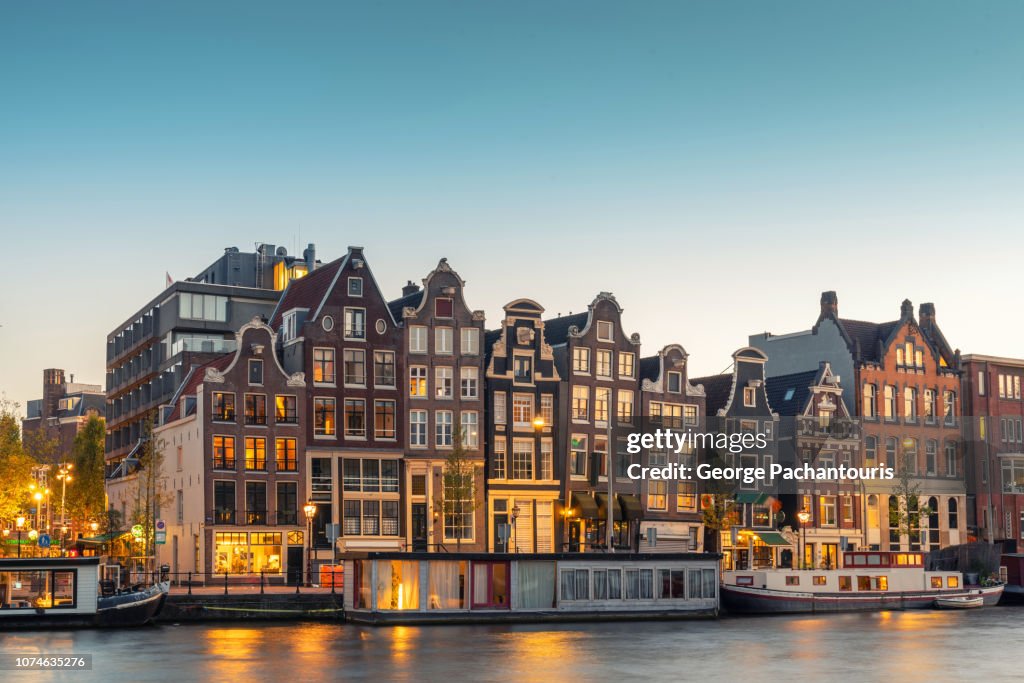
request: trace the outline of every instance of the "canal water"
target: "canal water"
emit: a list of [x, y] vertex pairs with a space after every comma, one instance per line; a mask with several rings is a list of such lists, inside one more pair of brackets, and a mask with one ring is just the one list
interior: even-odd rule
[[819, 616], [727, 618], [703, 622], [671, 622], [400, 627], [381, 628], [303, 623], [165, 626], [121, 631], [26, 632], [0, 634], [0, 652], [6, 655], [92, 654], [91, 673], [18, 673], [0, 670], [0, 681], [104, 681], [109, 682], [280, 681], [289, 683], [328, 680], [425, 681], [558, 681], [704, 680], [729, 682], [778, 681], [1020, 681], [1024, 664], [1024, 608], [1005, 607], [961, 612], [919, 611]]

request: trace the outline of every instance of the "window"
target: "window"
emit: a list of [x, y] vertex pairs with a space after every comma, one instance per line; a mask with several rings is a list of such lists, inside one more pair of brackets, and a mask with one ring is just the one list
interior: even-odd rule
[[459, 498], [456, 482], [446, 477], [445, 484], [444, 499], [447, 503], [444, 518], [444, 535], [446, 540], [472, 539], [474, 534], [473, 521], [474, 515], [472, 499]]
[[449, 366], [440, 366], [435, 368], [435, 386], [436, 398], [441, 399], [449, 399], [453, 398], [453, 368]]
[[836, 527], [836, 498], [833, 496], [819, 496], [820, 510], [820, 514], [821, 526], [828, 527]]
[[258, 359], [250, 359], [248, 362], [248, 381], [250, 385], [263, 385], [263, 361]]
[[862, 413], [864, 417], [877, 417], [876, 399], [877, 391], [876, 385], [872, 384], [865, 384], [863, 388], [862, 407]]
[[477, 399], [479, 387], [478, 374], [478, 367], [464, 367], [460, 369], [460, 394], [462, 399]]
[[617, 397], [617, 409], [616, 407], [617, 418], [620, 423], [627, 423], [631, 421], [633, 417], [633, 399], [634, 395], [632, 390], [619, 389]]
[[235, 519], [236, 502], [235, 499], [235, 482], [231, 481], [222, 481], [214, 480], [214, 501], [215, 523], [220, 524], [235, 524]]
[[886, 464], [889, 468], [896, 469], [897, 441], [896, 437], [888, 437], [886, 440]]
[[245, 466], [246, 470], [261, 471], [266, 471], [266, 438], [245, 437]]
[[366, 383], [366, 370], [365, 351], [360, 349], [345, 349], [343, 353], [344, 355], [344, 384], [349, 385], [364, 386]]
[[213, 392], [212, 399], [212, 416], [214, 421], [235, 421], [235, 394], [230, 392]]
[[452, 411], [444, 410], [438, 410], [435, 414], [435, 445], [438, 447], [451, 447], [453, 444], [453, 415]]
[[493, 449], [492, 470], [492, 476], [496, 479], [506, 479], [506, 442], [504, 437], [495, 437]]
[[886, 420], [894, 420], [896, 417], [896, 388], [891, 385], [886, 385], [884, 388], [883, 406], [884, 410], [883, 415]]
[[866, 464], [872, 468], [877, 457], [877, 437], [873, 436], [865, 436], [864, 440], [865, 448], [865, 456]]
[[925, 473], [931, 475], [936, 474], [937, 468], [937, 441], [930, 439], [926, 441], [926, 466]]
[[334, 398], [326, 398], [320, 397], [314, 399], [314, 436], [333, 436], [336, 432], [336, 403]]
[[647, 508], [650, 510], [667, 510], [667, 482], [664, 480], [654, 480], [652, 479], [647, 482], [648, 491], [647, 502]]
[[743, 387], [743, 403], [745, 407], [756, 407], [756, 389], [753, 387]]
[[570, 441], [570, 474], [579, 477], [585, 477], [587, 468], [588, 442], [588, 436], [579, 434], [573, 434]]
[[316, 383], [329, 383], [333, 384], [335, 381], [335, 350], [330, 348], [313, 348], [313, 381]]
[[366, 405], [364, 399], [345, 399], [344, 406], [344, 424], [346, 437], [355, 437], [364, 438], [366, 435]]
[[573, 386], [572, 409], [572, 419], [585, 421], [589, 419], [589, 388], [585, 386]]
[[540, 479], [545, 480], [553, 480], [553, 443], [551, 439], [546, 438], [541, 440], [540, 445]]
[[513, 394], [513, 423], [515, 428], [532, 428], [533, 412], [533, 406], [534, 396], [527, 394], [517, 394]]
[[357, 535], [361, 534], [361, 500], [345, 500], [343, 510], [343, 532], [345, 536]]
[[816, 575], [812, 577], [812, 585], [822, 586], [827, 585], [827, 577], [823, 575]]
[[186, 319], [227, 322], [227, 297], [193, 293], [179, 293], [179, 317]]
[[908, 438], [903, 441], [904, 454], [903, 461], [907, 471], [913, 474], [917, 474], [918, 464], [918, 444], [917, 439]]
[[284, 525], [293, 525], [297, 524], [298, 511], [297, 498], [297, 482], [279, 482], [277, 485], [277, 524]]
[[590, 349], [585, 347], [578, 347], [573, 349], [573, 372], [582, 373], [590, 373]]
[[947, 441], [945, 446], [946, 466], [946, 472], [947, 476], [952, 477], [958, 476], [957, 457], [957, 444], [953, 441]]
[[348, 277], [348, 295], [354, 297], [363, 297], [363, 281], [361, 277]]
[[597, 351], [595, 372], [597, 376], [607, 378], [612, 378], [612, 351], [603, 349]]
[[176, 520], [179, 525], [184, 523], [184, 491], [180, 489], [176, 491]]
[[614, 332], [613, 323], [609, 321], [597, 321], [597, 332], [598, 340], [611, 342], [614, 341], [613, 332]]
[[943, 391], [943, 415], [946, 424], [955, 424], [955, 405], [956, 399], [955, 392], [951, 391]]
[[297, 471], [297, 440], [294, 438], [275, 438], [275, 447], [276, 467], [277, 471]]
[[344, 312], [344, 337], [348, 340], [365, 340], [366, 336], [366, 312], [364, 308], [345, 307]]
[[463, 444], [467, 449], [476, 449], [479, 444], [479, 434], [478, 413], [474, 411], [466, 411], [461, 413], [461, 428]]
[[956, 498], [950, 498], [947, 503], [948, 519], [948, 529], [953, 530], [958, 528], [958, 506]]
[[410, 418], [410, 447], [427, 447], [427, 416], [428, 414], [426, 410], [413, 410], [409, 412]]
[[916, 420], [917, 415], [916, 410], [916, 390], [910, 386], [904, 389], [904, 417], [909, 421]]
[[248, 425], [266, 425], [267, 421], [266, 406], [267, 395], [259, 394], [245, 394], [244, 397], [245, 404], [244, 409], [244, 423]]
[[630, 352], [619, 352], [619, 366], [618, 373], [620, 377], [634, 377], [635, 372], [634, 368], [635, 362], [635, 355]]
[[278, 424], [298, 424], [297, 405], [297, 397], [293, 395], [277, 395], [275, 398], [275, 422]]
[[265, 482], [246, 482], [245, 486], [246, 492], [246, 523], [250, 525], [263, 524], [267, 524], [267, 491]]
[[231, 436], [225, 436], [215, 435], [213, 438], [213, 468], [235, 470], [235, 439]]
[[379, 517], [380, 505], [380, 501], [370, 500], [362, 500], [362, 535], [380, 535], [380, 521]]
[[428, 389], [427, 384], [427, 368], [424, 366], [410, 366], [409, 371], [409, 387], [410, 397], [415, 398], [426, 398]]
[[513, 367], [514, 375], [514, 381], [518, 383], [532, 383], [532, 357], [527, 356], [518, 355], [514, 357]]
[[[697, 502], [696, 493], [696, 482], [681, 480], [677, 482], [677, 491], [676, 508], [680, 511], [695, 511]], [[696, 549], [696, 543], [691, 546], [692, 550]]]
[[533, 449], [534, 443], [532, 439], [514, 439], [513, 443], [511, 479], [529, 480], [533, 479]]
[[507, 394], [504, 392], [494, 392], [493, 397], [493, 416], [495, 424], [506, 424], [507, 420]]
[[854, 524], [854, 501], [852, 496], [847, 495], [842, 497], [842, 522], [845, 524]]
[[937, 414], [936, 397], [936, 391], [933, 389], [926, 389], [924, 392], [924, 401], [923, 416], [927, 422], [934, 422]]
[[393, 400], [374, 400], [375, 426], [374, 435], [376, 439], [396, 439], [396, 402]]
[[460, 328], [460, 352], [464, 355], [479, 355], [479, 329], [472, 327]]
[[553, 394], [543, 394], [541, 397], [541, 416], [546, 427], [549, 427], [553, 425]]
[[396, 373], [395, 356], [394, 352], [388, 351], [374, 351], [374, 384], [378, 387], [395, 387], [396, 383]]
[[606, 424], [609, 418], [609, 406], [611, 399], [611, 389], [606, 387], [595, 388], [594, 399], [594, 417], [596, 422]]
[[449, 355], [453, 353], [453, 328], [449, 327], [437, 327], [435, 330], [435, 353]]
[[667, 386], [667, 390], [671, 393], [682, 393], [682, 373], [673, 371], [669, 371], [667, 374], [668, 379]]
[[409, 327], [409, 349], [410, 353], [427, 353], [427, 327], [414, 325]]
[[435, 299], [435, 307], [434, 316], [440, 318], [453, 318], [453, 299], [449, 297], [439, 297]]

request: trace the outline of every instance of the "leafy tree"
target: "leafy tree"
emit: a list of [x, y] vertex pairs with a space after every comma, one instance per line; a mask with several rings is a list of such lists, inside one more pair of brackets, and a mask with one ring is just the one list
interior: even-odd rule
[[898, 469], [896, 481], [892, 490], [892, 496], [896, 498], [898, 504], [894, 506], [890, 505], [889, 518], [890, 528], [897, 530], [902, 544], [902, 538], [907, 537], [912, 543], [915, 536], [920, 536], [920, 521], [922, 517], [926, 518], [932, 513], [928, 505], [922, 505], [920, 497], [921, 486], [919, 481], [913, 478], [909, 464], [915, 454], [909, 452], [904, 448], [901, 465]]
[[74, 467], [72, 484], [68, 487], [66, 507], [71, 518], [85, 524], [92, 521], [101, 522], [105, 509], [105, 424], [103, 418], [93, 415], [86, 422], [76, 436], [73, 445], [73, 459]]
[[[735, 523], [737, 510], [734, 498], [735, 482], [723, 480], [713, 480], [703, 482], [703, 490], [701, 497], [702, 517], [705, 530], [704, 537], [704, 548], [706, 552], [721, 552], [721, 532], [730, 530]], [[716, 449], [709, 449], [706, 454], [707, 461], [714, 466], [724, 466], [725, 461]]]
[[453, 436], [454, 446], [446, 458], [442, 479], [443, 483], [440, 500], [434, 505], [446, 526], [454, 528], [457, 548], [461, 551], [462, 532], [463, 528], [461, 521], [465, 515], [472, 515], [479, 507], [481, 502], [477, 494], [477, 479], [481, 468], [471, 459], [464, 446], [461, 427], [456, 427]]
[[32, 481], [32, 468], [36, 463], [23, 449], [20, 433], [19, 418], [17, 413], [18, 404], [11, 402], [4, 395], [0, 400], [0, 523], [13, 523], [17, 516], [24, 513], [29, 508], [28, 487]]
[[168, 503], [169, 495], [163, 489], [163, 469], [165, 441], [162, 437], [153, 433], [154, 425], [153, 418], [149, 417], [144, 424], [144, 434], [138, 458], [139, 463], [136, 475], [137, 491], [135, 496], [132, 517], [133, 524], [139, 524], [143, 527], [144, 555], [148, 560], [153, 558], [155, 547], [155, 523], [159, 516], [159, 510]]

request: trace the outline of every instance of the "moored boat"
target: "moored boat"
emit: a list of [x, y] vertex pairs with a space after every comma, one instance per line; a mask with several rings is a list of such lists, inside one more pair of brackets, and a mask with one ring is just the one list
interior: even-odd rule
[[935, 598], [935, 607], [942, 609], [964, 609], [979, 608], [984, 606], [984, 598], [979, 595], [977, 596], [947, 597]]
[[1001, 584], [981, 587], [965, 585], [961, 572], [924, 570], [922, 553], [868, 551], [843, 553], [843, 568], [814, 570], [772, 569], [725, 572], [721, 591], [723, 608], [730, 613], [753, 614], [809, 613], [933, 608], [937, 598], [980, 598], [984, 607], [997, 604], [1005, 587]]

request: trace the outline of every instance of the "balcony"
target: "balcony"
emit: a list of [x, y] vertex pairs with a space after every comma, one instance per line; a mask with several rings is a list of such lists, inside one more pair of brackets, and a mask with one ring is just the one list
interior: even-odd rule
[[267, 524], [267, 514], [266, 510], [251, 510], [246, 512], [246, 525], [263, 525]]
[[213, 518], [215, 524], [235, 525], [236, 521], [236, 511], [233, 509], [221, 508], [214, 511]]
[[230, 353], [236, 351], [237, 347], [237, 342], [233, 339], [215, 340], [203, 339], [183, 338], [171, 345], [168, 356], [169, 357], [175, 356], [185, 351], [201, 353]]

